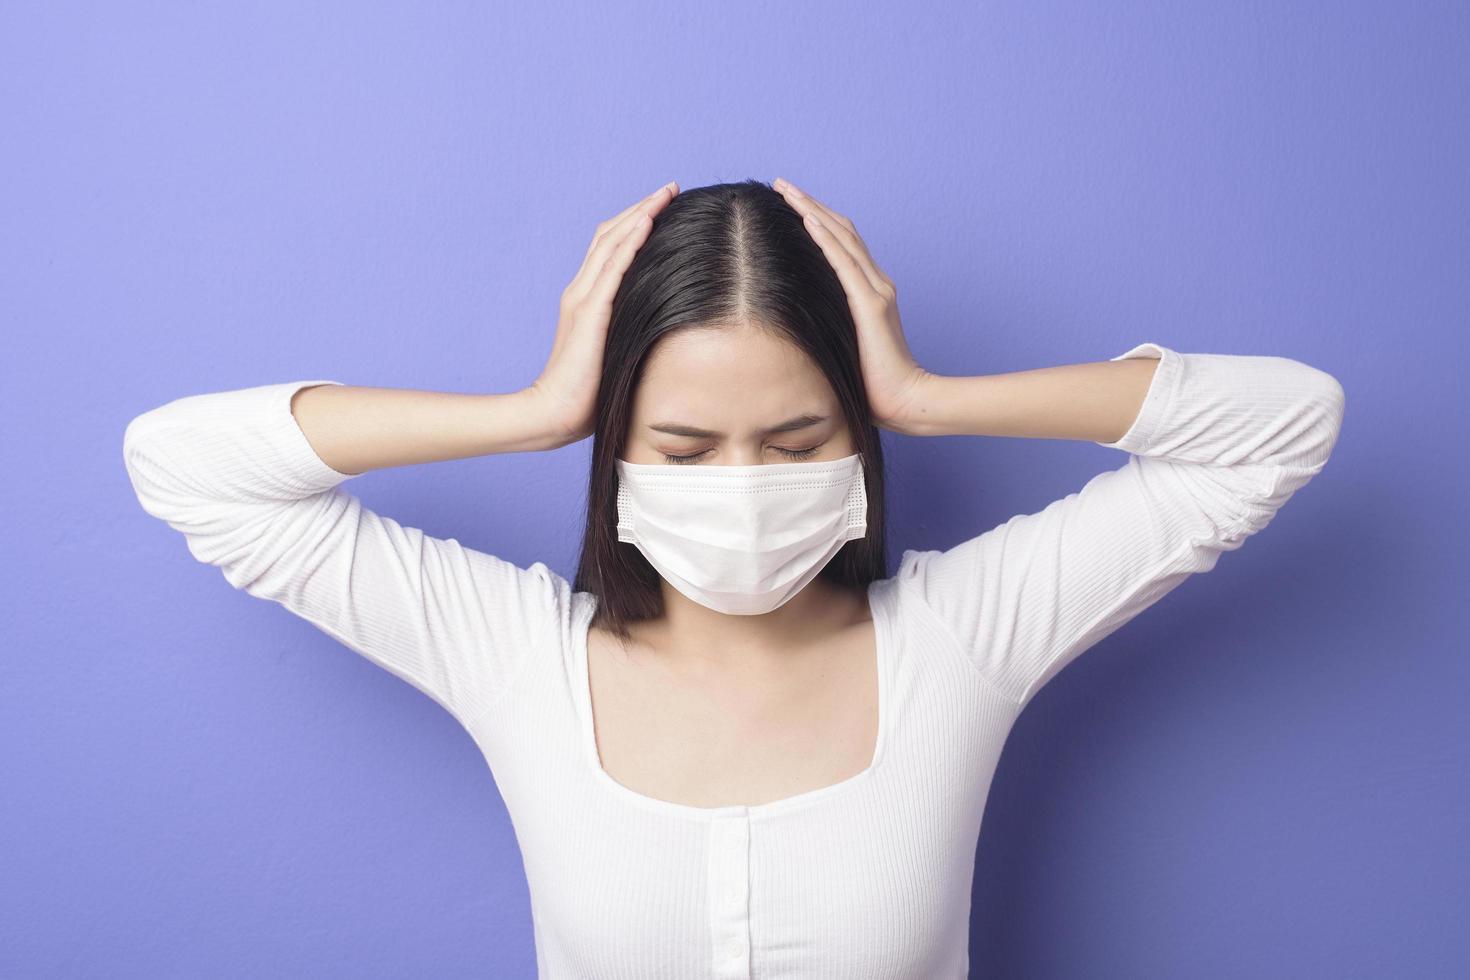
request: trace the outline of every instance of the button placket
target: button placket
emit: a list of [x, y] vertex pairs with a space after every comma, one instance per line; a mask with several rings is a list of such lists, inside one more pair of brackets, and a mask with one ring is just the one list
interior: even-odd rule
[[708, 883], [709, 915], [713, 954], [713, 975], [721, 980], [748, 980], [750, 973], [749, 940], [749, 835], [748, 816], [742, 815], [711, 820], [709, 831], [709, 879]]

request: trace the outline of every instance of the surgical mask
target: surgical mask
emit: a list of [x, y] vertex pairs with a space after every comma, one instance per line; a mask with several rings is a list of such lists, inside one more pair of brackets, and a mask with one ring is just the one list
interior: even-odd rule
[[633, 543], [663, 577], [683, 595], [711, 609], [734, 615], [762, 614], [780, 607], [808, 584], [847, 541], [865, 537], [867, 530], [867, 497], [860, 452], [837, 460], [745, 465], [638, 464], [616, 459], [618, 540]]

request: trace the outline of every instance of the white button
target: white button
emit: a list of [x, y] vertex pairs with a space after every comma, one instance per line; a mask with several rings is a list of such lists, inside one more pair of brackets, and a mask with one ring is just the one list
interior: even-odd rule
[[730, 941], [727, 947], [727, 951], [730, 958], [738, 958], [743, 952], [744, 948], [743, 944], [740, 940], [736, 939]]

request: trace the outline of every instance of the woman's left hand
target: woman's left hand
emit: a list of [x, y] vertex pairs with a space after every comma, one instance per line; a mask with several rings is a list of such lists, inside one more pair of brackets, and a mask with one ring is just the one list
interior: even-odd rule
[[856, 328], [863, 380], [874, 424], [899, 432], [910, 431], [920, 412], [922, 393], [930, 373], [916, 363], [903, 336], [894, 283], [878, 268], [851, 221], [779, 177], [772, 185], [803, 218], [812, 238], [821, 247], [844, 287]]

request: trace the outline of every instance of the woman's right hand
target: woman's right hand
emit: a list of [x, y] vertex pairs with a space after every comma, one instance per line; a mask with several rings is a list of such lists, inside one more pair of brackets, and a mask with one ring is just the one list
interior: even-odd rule
[[670, 182], [615, 216], [600, 223], [581, 267], [561, 295], [556, 333], [548, 363], [526, 391], [541, 408], [559, 446], [582, 440], [593, 432], [595, 410], [613, 298], [634, 255], [646, 239], [654, 216], [678, 193], [677, 182]]

